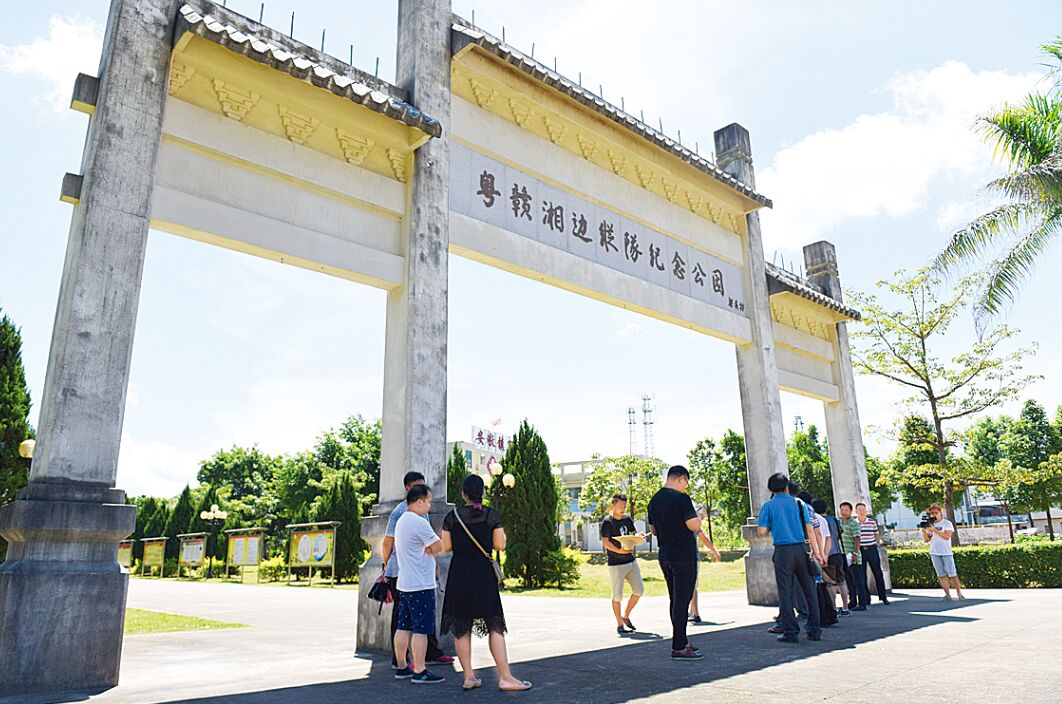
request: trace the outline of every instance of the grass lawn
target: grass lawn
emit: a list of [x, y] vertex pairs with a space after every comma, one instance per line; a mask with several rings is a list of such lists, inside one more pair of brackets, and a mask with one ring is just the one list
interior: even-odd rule
[[126, 612], [125, 635], [134, 635], [189, 631], [238, 628], [246, 627], [245, 624], [233, 623], [176, 614], [131, 608], [127, 608]]
[[[575, 587], [564, 589], [551, 588], [525, 589], [516, 586], [516, 580], [507, 580], [506, 593], [520, 595], [565, 597], [610, 598], [611, 591], [607, 565], [584, 562], [580, 567], [581, 578]], [[699, 591], [704, 592], [743, 589], [745, 584], [744, 560], [737, 559], [720, 563], [710, 562], [701, 562], [698, 586]], [[645, 596], [667, 596], [666, 584], [658, 562], [655, 557], [649, 558], [639, 558], [638, 562], [645, 587]], [[629, 588], [625, 588], [625, 594], [629, 594]]]

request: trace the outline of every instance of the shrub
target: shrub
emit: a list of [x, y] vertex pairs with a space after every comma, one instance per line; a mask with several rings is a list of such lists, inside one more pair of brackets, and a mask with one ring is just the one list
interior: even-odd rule
[[579, 566], [583, 560], [578, 550], [563, 548], [550, 551], [544, 555], [542, 577], [544, 586], [554, 585], [559, 588], [573, 586], [578, 583], [580, 576]]
[[[1011, 545], [987, 545], [959, 547], [954, 549], [957, 570], [964, 586], [970, 588], [1017, 588], [1062, 587], [1062, 543], [1035, 541]], [[889, 558], [893, 586], [899, 588], [930, 588], [939, 585], [927, 549], [890, 551]]]
[[285, 578], [287, 574], [287, 562], [284, 557], [279, 555], [274, 557], [260, 562], [258, 569], [258, 577], [259, 581], [275, 582]]

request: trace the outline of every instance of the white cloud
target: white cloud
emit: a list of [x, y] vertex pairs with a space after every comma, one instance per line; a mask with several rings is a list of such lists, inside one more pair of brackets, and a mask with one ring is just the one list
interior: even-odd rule
[[51, 105], [57, 112], [68, 108], [74, 80], [79, 71], [94, 75], [98, 69], [103, 37], [103, 28], [93, 20], [75, 16], [70, 17], [52, 16], [47, 37], [38, 37], [27, 44], [9, 46], [0, 44], [0, 69], [17, 74], [27, 74], [40, 79], [46, 84], [42, 101]]
[[193, 451], [160, 441], [143, 442], [123, 432], [118, 463], [117, 486], [127, 492], [128, 496], [147, 495], [168, 497], [178, 494], [186, 484], [196, 484], [196, 474], [201, 460], [209, 456], [211, 452]]
[[892, 79], [883, 89], [894, 99], [891, 111], [860, 115], [845, 127], [826, 129], [809, 135], [795, 145], [781, 150], [758, 176], [759, 189], [774, 199], [774, 211], [763, 214], [767, 252], [777, 247], [794, 247], [825, 235], [850, 219], [883, 216], [896, 218], [911, 215], [925, 208], [935, 183], [942, 179], [969, 184], [972, 190], [991, 168], [991, 151], [972, 127], [977, 117], [1008, 100], [1017, 100], [1035, 86], [1039, 73], [1011, 74], [1005, 71], [974, 71], [963, 62], [948, 61], [930, 70], [909, 72]]
[[627, 322], [617, 329], [615, 333], [615, 337], [623, 339], [623, 338], [640, 337], [648, 333], [644, 326], [636, 322]]

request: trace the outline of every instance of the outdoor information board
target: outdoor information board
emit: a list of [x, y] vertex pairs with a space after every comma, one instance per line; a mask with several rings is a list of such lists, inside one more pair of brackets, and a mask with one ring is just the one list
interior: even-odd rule
[[253, 527], [249, 528], [229, 529], [225, 531], [227, 538], [226, 576], [228, 578], [230, 568], [235, 567], [239, 569], [241, 582], [243, 578], [243, 568], [248, 566], [257, 567], [260, 563], [263, 551], [266, 529], [262, 527]]
[[158, 567], [160, 578], [164, 576], [165, 545], [168, 538], [164, 537], [156, 538], [145, 538], [141, 540], [144, 544], [143, 555], [141, 566], [142, 577], [146, 568]]
[[292, 531], [289, 544], [289, 583], [292, 568], [308, 568], [311, 583], [314, 568], [331, 568], [331, 580], [334, 585], [335, 571], [334, 556], [336, 530], [340, 522], [319, 522], [321, 523], [291, 524], [287, 526]]
[[181, 568], [195, 568], [202, 567], [206, 558], [206, 533], [195, 533], [191, 534], [182, 534], [177, 536], [180, 541], [178, 565], [178, 577], [181, 577]]
[[127, 569], [131, 568], [133, 556], [133, 539], [120, 542], [118, 550], [118, 560], [119, 564]]

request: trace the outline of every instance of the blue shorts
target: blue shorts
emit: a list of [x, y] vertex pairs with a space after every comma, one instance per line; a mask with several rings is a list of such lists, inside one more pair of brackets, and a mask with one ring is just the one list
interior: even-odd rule
[[938, 578], [945, 577], [957, 577], [957, 571], [955, 561], [953, 555], [940, 555], [930, 554], [931, 560]]
[[399, 591], [398, 608], [396, 630], [409, 631], [415, 634], [435, 635], [436, 594], [434, 589], [409, 592]]

